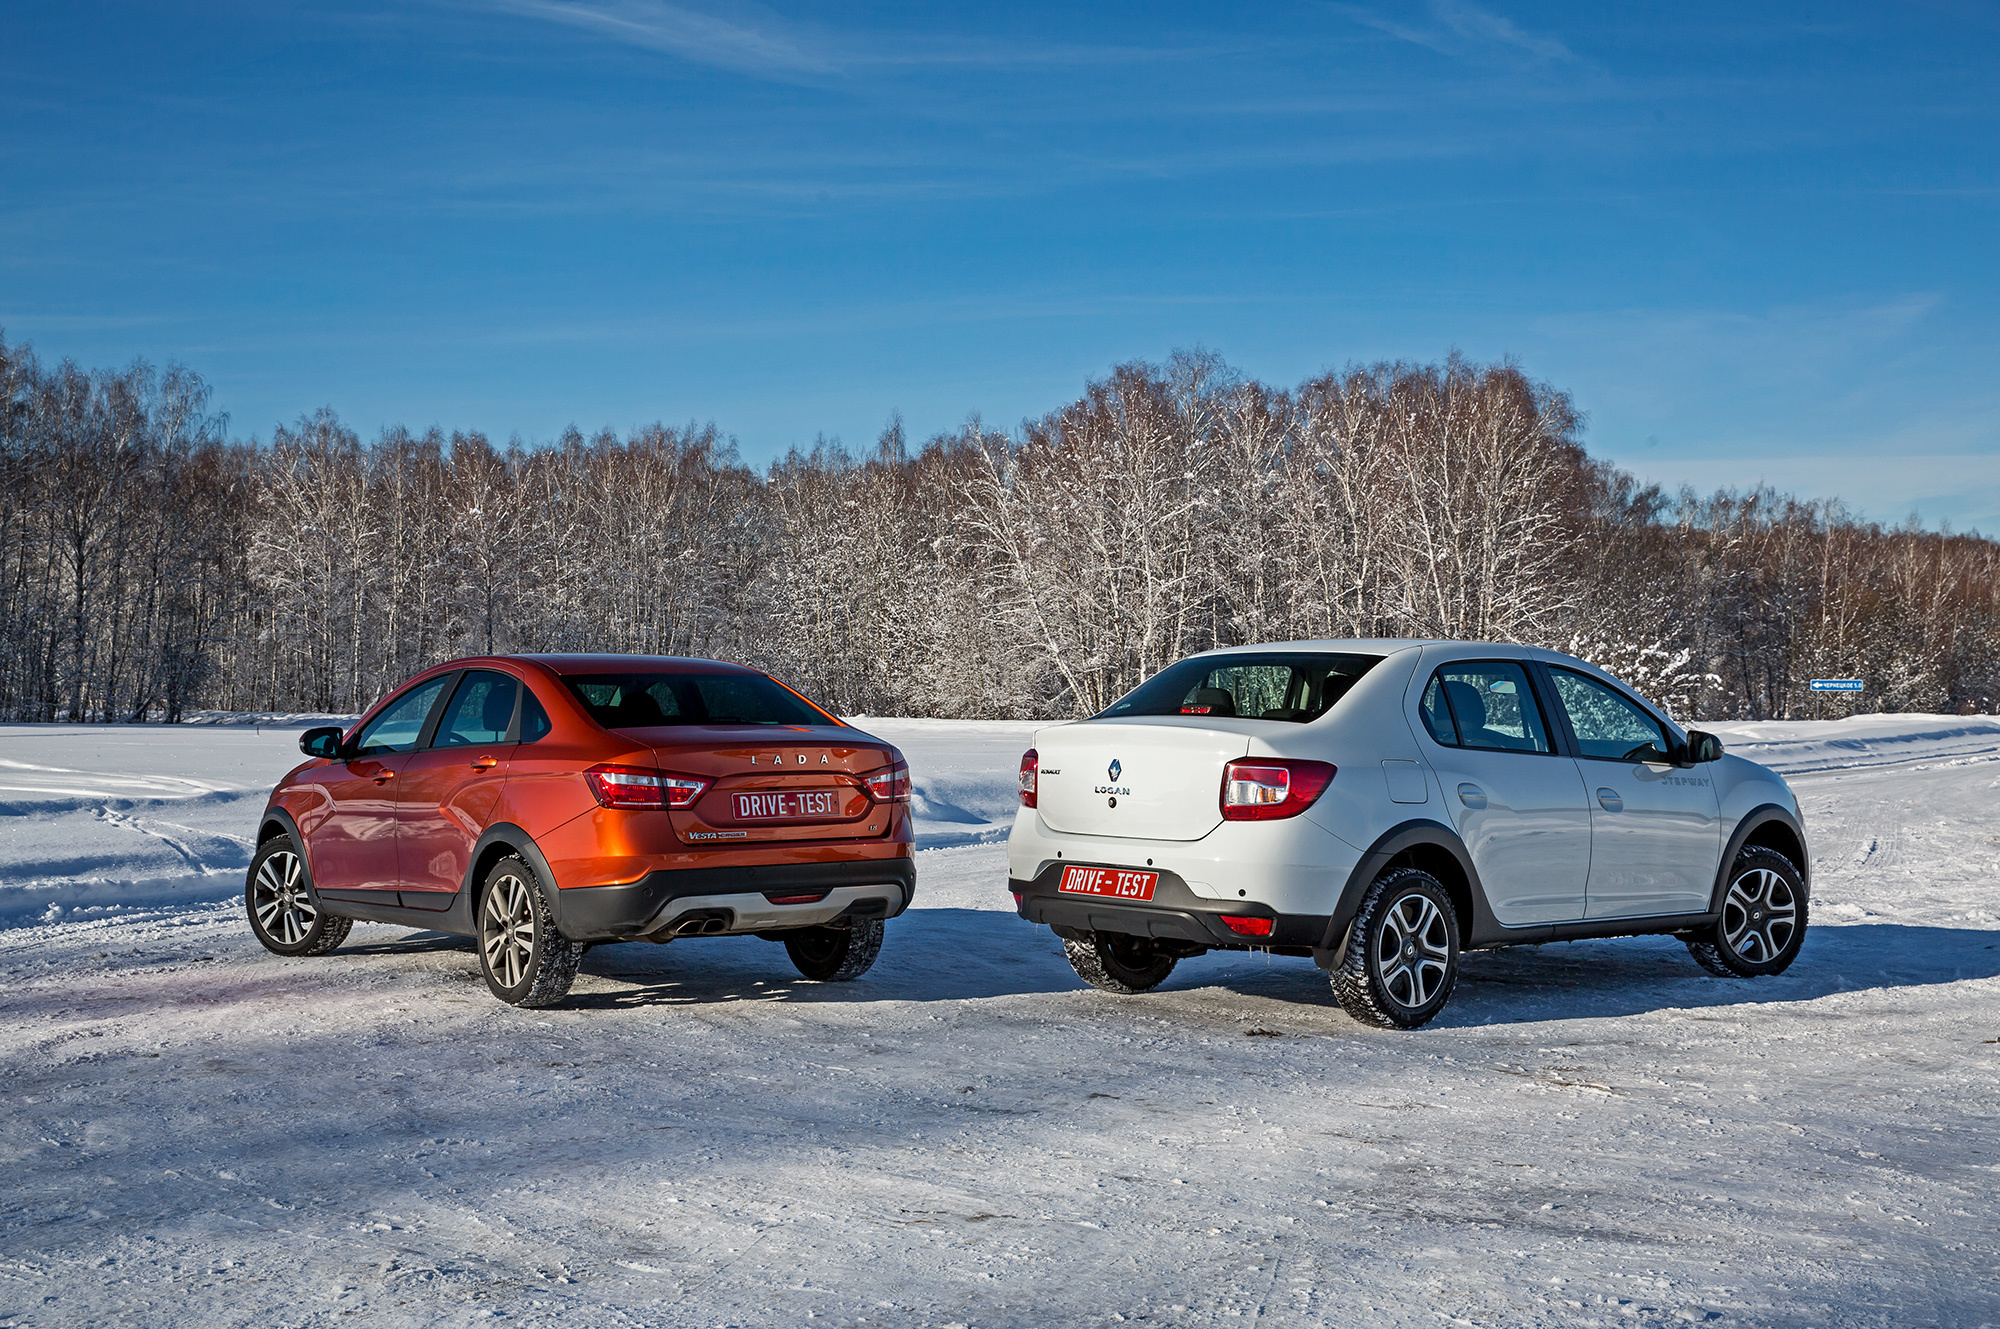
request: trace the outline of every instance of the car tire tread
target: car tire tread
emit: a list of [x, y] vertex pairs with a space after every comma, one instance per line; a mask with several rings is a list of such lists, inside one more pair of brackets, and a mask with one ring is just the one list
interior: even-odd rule
[[[1411, 866], [1384, 872], [1368, 889], [1350, 927], [1348, 943], [1339, 964], [1329, 973], [1329, 985], [1342, 1008], [1358, 1022], [1385, 1029], [1416, 1029], [1432, 1021], [1450, 999], [1458, 975], [1458, 919], [1448, 891], [1432, 874]], [[1450, 934], [1448, 965], [1438, 990], [1416, 1009], [1404, 1006], [1387, 991], [1377, 965], [1370, 964], [1370, 955], [1387, 912], [1415, 892], [1428, 897], [1440, 910]]]

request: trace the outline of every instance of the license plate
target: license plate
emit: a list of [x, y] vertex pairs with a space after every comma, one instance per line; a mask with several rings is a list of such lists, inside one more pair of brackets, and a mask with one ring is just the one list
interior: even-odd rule
[[840, 816], [841, 790], [823, 790], [755, 792], [734, 794], [735, 819], [739, 821], [772, 820]]
[[1071, 866], [1065, 869], [1059, 884], [1059, 891], [1142, 901], [1151, 901], [1158, 881], [1158, 873], [1093, 867]]

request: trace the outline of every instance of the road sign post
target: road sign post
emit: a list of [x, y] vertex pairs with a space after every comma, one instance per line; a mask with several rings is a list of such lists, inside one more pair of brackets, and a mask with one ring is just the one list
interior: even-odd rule
[[1832, 679], [1813, 679], [1809, 681], [1809, 690], [1815, 695], [1815, 719], [1821, 718], [1821, 700], [1825, 693], [1845, 693], [1858, 695], [1864, 691], [1864, 680], [1857, 678], [1834, 678]]

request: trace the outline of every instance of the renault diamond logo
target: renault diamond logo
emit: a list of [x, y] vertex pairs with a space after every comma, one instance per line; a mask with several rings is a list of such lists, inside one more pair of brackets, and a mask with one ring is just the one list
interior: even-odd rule
[[1118, 760], [1114, 759], [1107, 769], [1108, 777], [1112, 782], [1116, 782], [1120, 777], [1122, 770], [1121, 764]]

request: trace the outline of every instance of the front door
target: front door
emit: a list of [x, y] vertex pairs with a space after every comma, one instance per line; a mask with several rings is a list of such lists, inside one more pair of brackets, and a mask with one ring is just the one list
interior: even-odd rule
[[1599, 680], [1571, 670], [1550, 667], [1554, 688], [1575, 742], [1579, 772], [1590, 796], [1593, 840], [1587, 915], [1593, 919], [1704, 913], [1709, 907], [1720, 853], [1721, 826], [1718, 803], [1710, 775], [1702, 767], [1676, 768], [1668, 757], [1668, 735], [1658, 721], [1635, 702]]
[[315, 772], [327, 798], [320, 816], [304, 831], [315, 890], [346, 892], [394, 892], [397, 888], [397, 782], [450, 675], [425, 681], [389, 703], [358, 735], [352, 755]]
[[498, 671], [474, 669], [463, 673], [429, 746], [410, 755], [401, 777], [398, 804], [397, 853], [404, 907], [442, 910], [448, 907], [464, 881], [472, 849], [483, 832], [507, 775], [518, 688], [515, 679]]
[[1426, 756], [1439, 776], [1447, 809], [1473, 861], [1495, 919], [1508, 927], [1583, 919], [1591, 850], [1590, 816], [1574, 763], [1554, 750], [1548, 725], [1522, 666], [1516, 661], [1449, 662], [1434, 672], [1418, 702]]

